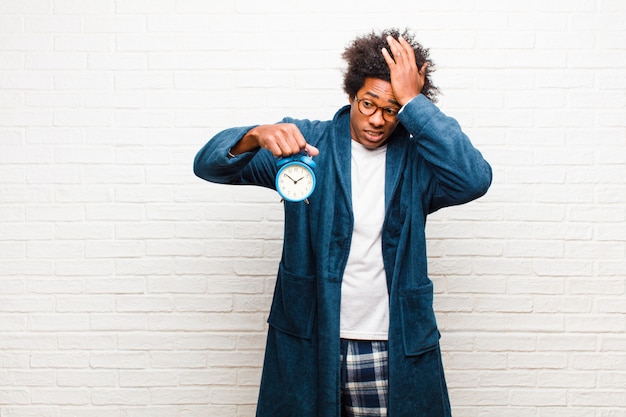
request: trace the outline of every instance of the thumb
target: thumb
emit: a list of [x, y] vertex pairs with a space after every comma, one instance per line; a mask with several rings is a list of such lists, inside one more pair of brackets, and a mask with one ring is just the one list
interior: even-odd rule
[[310, 156], [315, 156], [319, 155], [319, 149], [312, 145], [307, 143], [305, 147], [305, 149]]

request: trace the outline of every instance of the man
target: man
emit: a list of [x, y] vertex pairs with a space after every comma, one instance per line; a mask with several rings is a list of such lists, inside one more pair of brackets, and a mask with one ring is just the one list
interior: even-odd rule
[[285, 118], [278, 124], [230, 128], [216, 135], [195, 155], [194, 170], [198, 176], [211, 182], [258, 185], [275, 189], [276, 158], [292, 155], [304, 150], [316, 161], [317, 186], [307, 202], [284, 202], [285, 219], [284, 246], [269, 318], [269, 329], [257, 411], [257, 417], [348, 417], [352, 416], [441, 417], [451, 416], [433, 307], [433, 286], [427, 274], [425, 223], [427, 214], [443, 207], [465, 203], [484, 195], [491, 182], [491, 168], [453, 119], [444, 115], [432, 102], [437, 92], [430, 79], [431, 62], [427, 51], [408, 33], [394, 29], [357, 38], [342, 54], [348, 64], [343, 84], [350, 104], [340, 109], [332, 120], [323, 122]]

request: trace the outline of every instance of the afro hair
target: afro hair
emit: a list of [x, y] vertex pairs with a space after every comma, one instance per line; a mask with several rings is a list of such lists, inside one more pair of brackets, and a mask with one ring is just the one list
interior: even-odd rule
[[406, 29], [402, 32], [395, 28], [384, 30], [378, 33], [374, 31], [366, 35], [356, 38], [345, 50], [342, 55], [348, 65], [344, 73], [344, 91], [351, 97], [355, 97], [358, 90], [362, 88], [366, 78], [377, 78], [390, 82], [390, 73], [389, 68], [381, 52], [383, 48], [387, 49], [393, 58], [393, 53], [389, 49], [386, 38], [390, 35], [397, 40], [401, 35], [412, 47], [415, 52], [416, 62], [419, 69], [426, 62], [428, 63], [424, 86], [420, 92], [435, 103], [440, 89], [433, 85], [430, 75], [434, 70], [434, 65], [429, 56], [429, 50], [414, 40], [414, 36]]

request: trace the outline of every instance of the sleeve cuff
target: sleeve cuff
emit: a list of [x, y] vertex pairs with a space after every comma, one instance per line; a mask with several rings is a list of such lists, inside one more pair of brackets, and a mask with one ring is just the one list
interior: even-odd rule
[[399, 114], [401, 114], [407, 105], [408, 105], [418, 97], [420, 95], [416, 96], [411, 99], [406, 103], [401, 108], [398, 113]]

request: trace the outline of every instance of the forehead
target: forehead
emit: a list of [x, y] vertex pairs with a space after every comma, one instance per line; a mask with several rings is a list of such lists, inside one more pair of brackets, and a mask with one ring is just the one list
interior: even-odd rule
[[381, 79], [375, 78], [366, 78], [364, 84], [361, 88], [356, 94], [361, 98], [365, 97], [364, 96], [372, 98], [378, 100], [376, 101], [392, 104], [398, 103], [393, 94], [391, 83]]

